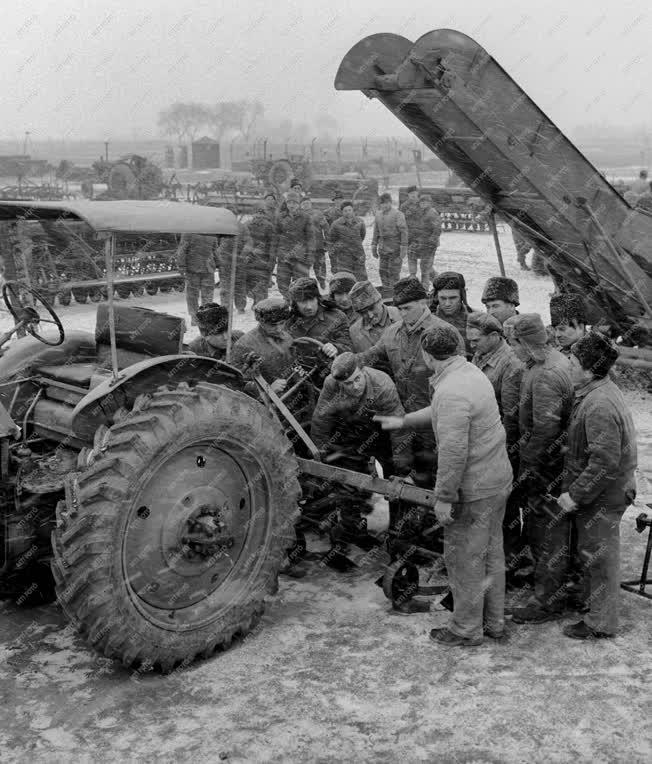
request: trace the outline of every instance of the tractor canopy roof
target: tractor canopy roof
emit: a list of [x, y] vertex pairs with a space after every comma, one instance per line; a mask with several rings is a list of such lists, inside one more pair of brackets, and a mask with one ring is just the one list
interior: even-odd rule
[[179, 234], [236, 235], [238, 230], [237, 217], [227, 209], [163, 201], [125, 200], [121, 201], [0, 201], [0, 221], [51, 221], [64, 220], [85, 222], [98, 232], [164, 233]]

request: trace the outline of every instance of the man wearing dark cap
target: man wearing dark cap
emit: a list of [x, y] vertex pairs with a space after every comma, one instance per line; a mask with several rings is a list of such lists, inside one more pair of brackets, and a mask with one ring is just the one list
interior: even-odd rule
[[504, 277], [490, 277], [486, 282], [481, 299], [488, 313], [496, 317], [501, 323], [518, 313], [516, 309], [519, 304], [519, 292], [517, 283], [513, 279]]
[[[361, 353], [375, 345], [388, 326], [401, 320], [400, 312], [397, 307], [385, 305], [379, 292], [369, 281], [356, 282], [349, 294], [353, 308], [357, 315], [356, 319], [349, 328], [354, 353]], [[389, 371], [390, 366], [382, 367], [382, 371]]]
[[505, 434], [492, 386], [484, 374], [459, 354], [459, 335], [453, 326], [443, 323], [424, 331], [420, 340], [424, 361], [431, 373], [432, 399], [429, 406], [399, 418], [380, 420], [389, 429], [399, 427], [415, 429], [428, 424], [433, 429], [438, 451], [437, 477], [434, 488], [435, 501], [434, 510], [438, 520], [444, 527], [444, 557], [454, 604], [452, 616], [446, 628], [431, 630], [431, 639], [444, 646], [473, 646], [481, 644], [485, 635], [495, 639], [504, 639], [504, 614], [505, 568], [502, 527], [506, 498], [512, 485], [512, 473], [506, 450]]
[[200, 299], [202, 304], [213, 303], [215, 284], [215, 272], [217, 264], [217, 237], [194, 234], [183, 234], [176, 254], [177, 268], [185, 280], [187, 309], [190, 316], [192, 325], [196, 325], [196, 315]]
[[287, 298], [289, 294], [289, 285], [292, 280], [308, 275], [314, 260], [315, 238], [312, 222], [309, 216], [300, 209], [300, 196], [293, 192], [288, 192], [286, 200], [287, 210], [279, 212], [276, 223], [274, 257], [277, 264], [277, 285], [282, 295]]
[[420, 264], [421, 281], [425, 289], [429, 287], [430, 274], [432, 270], [436, 251], [439, 245], [442, 226], [441, 218], [432, 205], [432, 196], [427, 193], [420, 193], [419, 198], [420, 216], [417, 227], [408, 225], [409, 234], [408, 251], [408, 266], [410, 275], [416, 276], [418, 267]]
[[339, 270], [348, 271], [354, 274], [357, 280], [367, 280], [363, 243], [366, 235], [366, 228], [362, 218], [355, 215], [352, 201], [344, 201], [341, 206], [341, 215], [331, 225], [329, 235], [331, 258], [331, 263], [337, 263]]
[[[559, 593], [551, 594], [546, 588], [550, 565], [560, 566], [565, 572], [568, 566], [569, 542], [556, 522], [559, 512], [556, 497], [560, 495], [563, 466], [563, 451], [573, 398], [573, 389], [569, 371], [569, 362], [560, 352], [549, 345], [547, 331], [539, 314], [522, 314], [514, 319], [510, 342], [516, 354], [525, 364], [520, 393], [519, 421], [520, 441], [519, 482], [526, 497], [527, 505], [524, 515], [524, 532], [534, 563], [535, 594], [545, 609], [533, 608], [542, 621], [556, 616], [550, 613], [562, 612], [566, 601]], [[528, 619], [529, 608], [515, 610], [514, 620]]]
[[328, 222], [324, 214], [321, 210], [313, 208], [310, 196], [304, 196], [301, 201], [300, 209], [310, 217], [312, 223], [315, 240], [315, 246], [314, 263], [313, 267], [315, 276], [321, 289], [326, 289], [326, 266], [325, 253], [328, 242], [329, 228]]
[[267, 215], [264, 203], [256, 201], [253, 217], [249, 225], [249, 231], [251, 238], [251, 250], [247, 264], [247, 293], [251, 295], [255, 304], [267, 298], [268, 294], [270, 277], [274, 268], [273, 255], [274, 233], [274, 225]]
[[293, 339], [286, 328], [290, 313], [290, 307], [283, 298], [271, 297], [254, 305], [254, 314], [258, 325], [243, 335], [233, 346], [232, 364], [238, 368], [245, 369], [249, 367], [252, 354], [260, 361], [259, 372], [278, 394], [285, 389], [285, 379], [290, 375], [295, 363], [295, 354], [293, 348]]
[[[465, 278], [461, 273], [447, 271], [440, 274], [433, 279], [433, 303], [431, 309], [434, 309], [435, 315], [455, 327], [464, 338], [466, 334], [467, 317], [472, 311], [467, 302]], [[466, 344], [467, 361], [472, 358], [473, 353], [467, 339]]]
[[579, 295], [571, 293], [554, 294], [550, 299], [550, 310], [551, 322], [559, 349], [565, 356], [570, 358], [572, 345], [584, 336], [586, 332], [586, 315], [583, 302]]
[[[407, 412], [417, 411], [430, 404], [429, 379], [432, 373], [426, 365], [419, 340], [425, 331], [449, 325], [430, 313], [426, 291], [419, 280], [409, 276], [397, 282], [394, 287], [394, 304], [399, 310], [402, 320], [388, 326], [374, 346], [359, 355], [362, 365], [380, 368], [384, 365], [388, 365], [397, 388], [401, 402]], [[424, 486], [431, 486], [435, 460], [435, 446], [432, 431], [426, 430], [414, 434], [411, 444], [415, 483]], [[457, 330], [452, 328], [458, 342], [458, 352], [463, 355], [465, 351], [464, 341]]]
[[337, 308], [343, 312], [347, 318], [350, 327], [353, 322], [357, 319], [357, 315], [352, 306], [352, 302], [349, 293], [356, 282], [355, 276], [348, 272], [343, 271], [335, 274], [331, 277], [329, 284], [329, 294], [330, 298]]
[[[197, 355], [212, 357], [224, 361], [226, 354], [228, 322], [229, 314], [227, 308], [216, 303], [208, 303], [199, 308], [196, 315], [197, 324], [200, 331], [200, 336], [189, 343], [188, 349]], [[243, 336], [243, 332], [238, 330], [232, 330], [232, 343], [236, 342]]]
[[292, 283], [289, 290], [291, 302], [291, 315], [287, 328], [290, 333], [294, 338], [303, 337], [309, 337], [323, 343], [322, 351], [328, 358], [333, 358], [340, 353], [351, 349], [351, 344], [347, 318], [340, 310], [325, 303], [321, 298], [318, 285], [314, 278], [302, 277]]
[[[508, 455], [512, 468], [514, 481], [518, 479], [519, 471], [519, 410], [520, 388], [524, 367], [523, 362], [519, 360], [503, 337], [503, 329], [498, 319], [486, 313], [475, 312], [468, 314], [466, 332], [467, 344], [474, 353], [472, 363], [485, 373], [492, 385], [505, 431]], [[508, 580], [512, 580], [512, 574], [523, 564], [520, 509], [522, 497], [520, 487], [516, 486], [508, 497], [503, 525], [504, 547]]]
[[[619, 555], [619, 524], [626, 507], [633, 503], [636, 493], [635, 471], [637, 464], [636, 435], [632, 417], [621, 392], [608, 375], [618, 355], [618, 350], [611, 340], [596, 332], [591, 332], [577, 341], [572, 347], [570, 359], [571, 375], [575, 391], [575, 401], [568, 432], [568, 448], [565, 456], [563, 490], [559, 503], [566, 516], [574, 519], [577, 530], [579, 559], [583, 562], [588, 589], [587, 594], [588, 612], [582, 621], [565, 627], [563, 631], [566, 636], [577, 639], [590, 639], [615, 636], [618, 626], [618, 605], [620, 586]], [[550, 582], [560, 588], [563, 582], [559, 580]]]
[[393, 208], [391, 194], [384, 192], [379, 199], [379, 211], [376, 213], [371, 248], [372, 256], [379, 259], [379, 272], [384, 296], [390, 296], [392, 288], [399, 278], [402, 264], [407, 255], [408, 235], [407, 225], [403, 213]]

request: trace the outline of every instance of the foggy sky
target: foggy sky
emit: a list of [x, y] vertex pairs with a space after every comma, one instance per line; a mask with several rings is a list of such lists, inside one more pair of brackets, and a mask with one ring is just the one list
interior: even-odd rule
[[158, 111], [176, 100], [211, 102], [241, 98], [262, 100], [268, 117], [310, 122], [319, 112], [330, 112], [338, 121], [341, 135], [401, 135], [402, 127], [383, 107], [357, 92], [336, 93], [332, 84], [341, 59], [358, 40], [376, 32], [393, 32], [414, 40], [431, 29], [447, 27], [464, 31], [484, 46], [564, 132], [581, 123], [650, 124], [652, 11], [645, 0], [617, 2], [549, 0], [532, 9], [531, 2], [460, 0], [456, 4], [426, 0], [399, 2], [360, 0], [317, 1], [211, 0], [113, 0], [4, 3], [0, 36], [3, 61], [0, 88], [2, 111], [0, 137], [16, 139], [29, 129], [33, 139], [160, 137], [156, 125]]

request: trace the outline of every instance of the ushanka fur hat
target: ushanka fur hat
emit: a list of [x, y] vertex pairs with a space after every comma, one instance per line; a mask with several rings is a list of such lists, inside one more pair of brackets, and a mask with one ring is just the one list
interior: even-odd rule
[[427, 294], [419, 279], [415, 277], [411, 276], [402, 279], [394, 284], [393, 291], [393, 305], [398, 306], [408, 302], [427, 299]]
[[484, 303], [494, 300], [499, 300], [513, 304], [516, 306], [520, 305], [518, 285], [513, 279], [504, 277], [490, 277], [487, 281], [485, 285], [481, 300]]
[[308, 277], [299, 277], [296, 281], [292, 282], [289, 288], [289, 293], [292, 300], [296, 302], [320, 297], [319, 287], [317, 282], [314, 278]]
[[571, 352], [579, 361], [583, 369], [590, 371], [598, 378], [604, 378], [608, 373], [618, 357], [619, 353], [616, 345], [610, 339], [596, 331], [591, 331], [572, 345]]
[[570, 293], [564, 294], [555, 294], [550, 299], [550, 309], [551, 323], [553, 327], [563, 324], [570, 324], [573, 320], [578, 324], [586, 324], [587, 322], [585, 307], [583, 302], [579, 295]]
[[354, 285], [349, 293], [352, 303], [353, 309], [358, 312], [362, 311], [376, 304], [382, 297], [378, 290], [368, 281], [361, 281]]

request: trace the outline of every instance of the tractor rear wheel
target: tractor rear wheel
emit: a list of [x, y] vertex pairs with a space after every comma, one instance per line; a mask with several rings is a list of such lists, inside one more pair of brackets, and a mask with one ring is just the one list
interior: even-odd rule
[[191, 388], [186, 384], [138, 398], [132, 410], [96, 439], [95, 457], [84, 470], [69, 477], [65, 499], [57, 507], [57, 527], [53, 534], [54, 559], [53, 568], [60, 605], [89, 642], [106, 656], [119, 659], [127, 666], [156, 667], [165, 672], [229, 646], [233, 638], [251, 631], [263, 612], [265, 596], [276, 591], [278, 572], [287, 547], [293, 543], [299, 493], [296, 459], [278, 421], [259, 403], [239, 391], [203, 383]]

